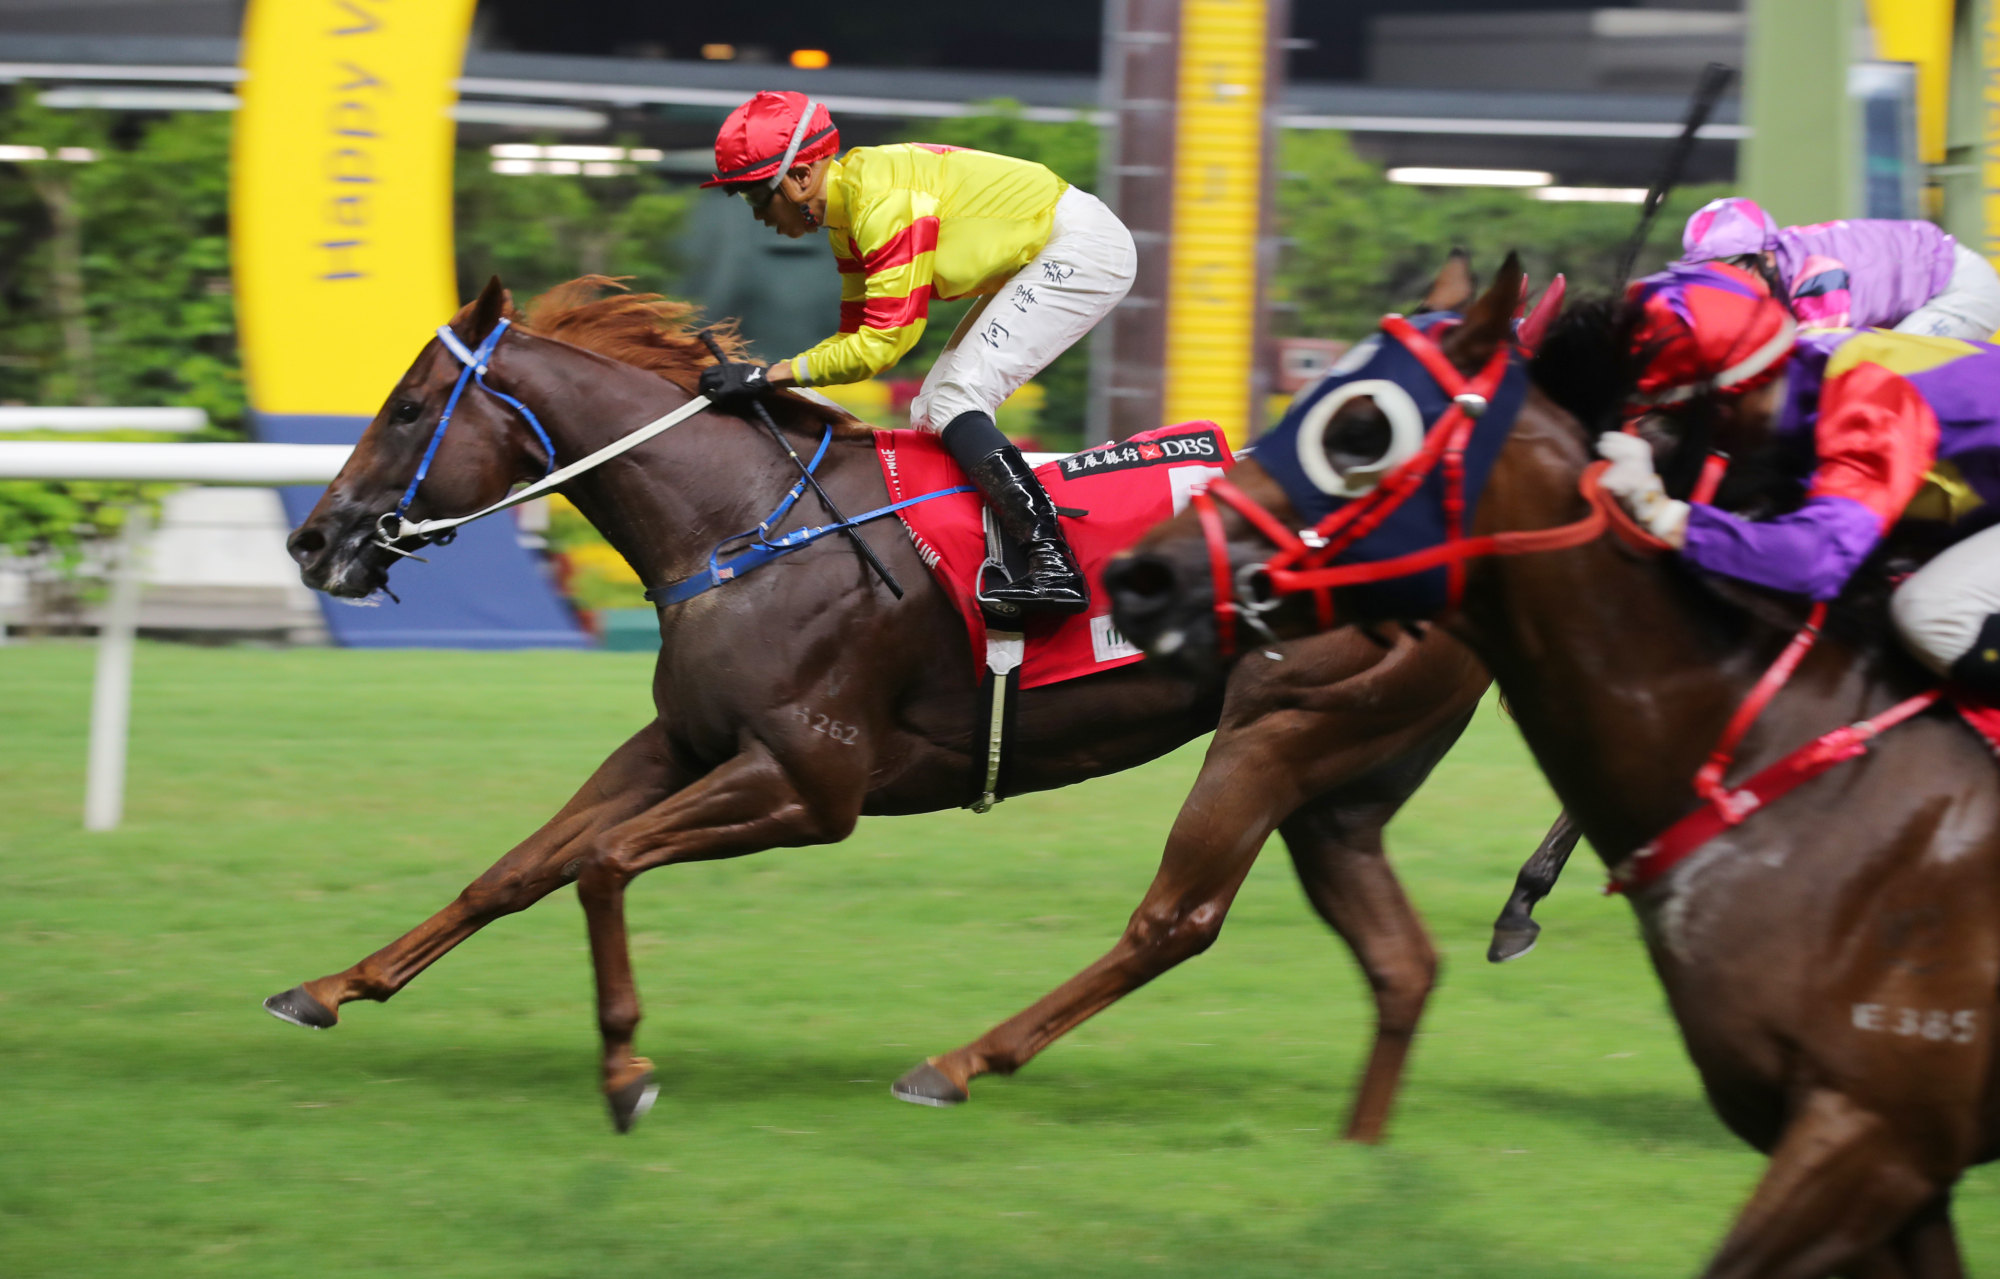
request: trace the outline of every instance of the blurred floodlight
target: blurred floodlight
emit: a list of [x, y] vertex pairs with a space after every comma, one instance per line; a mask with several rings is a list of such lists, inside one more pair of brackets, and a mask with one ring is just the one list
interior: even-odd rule
[[0, 145], [0, 161], [30, 161], [47, 159], [47, 151], [40, 146], [24, 145]]
[[662, 161], [665, 157], [664, 151], [656, 148], [632, 148], [627, 152], [627, 156], [630, 160], [643, 163], [656, 163]]
[[511, 143], [494, 145], [489, 148], [489, 154], [496, 159], [521, 160], [541, 159], [543, 152], [542, 146], [533, 144], [525, 144]]
[[1404, 167], [1389, 169], [1387, 179], [1400, 184], [1448, 186], [1543, 187], [1553, 182], [1553, 174], [1544, 171], [1433, 167]]
[[492, 173], [515, 175], [532, 174], [538, 170], [537, 161], [526, 159], [494, 159], [490, 166]]
[[96, 161], [97, 157], [93, 149], [83, 147], [61, 147], [56, 154], [56, 158], [61, 161], [83, 163]]
[[710, 60], [733, 60], [737, 54], [735, 46], [728, 43], [708, 43], [701, 46], [700, 52], [703, 59]]
[[800, 69], [818, 69], [827, 67], [831, 61], [827, 51], [816, 49], [797, 49], [790, 54], [790, 66]]
[[556, 145], [547, 147], [545, 154], [550, 160], [589, 161], [616, 161], [624, 158], [624, 149], [616, 146], [590, 145]]
[[210, 90], [135, 88], [77, 88], [54, 89], [42, 92], [36, 97], [39, 105], [54, 109], [88, 109], [150, 111], [234, 111], [241, 103], [233, 92]]
[[603, 112], [573, 107], [504, 102], [476, 102], [460, 101], [452, 106], [449, 113], [454, 120], [464, 123], [488, 124], [522, 128], [578, 132], [594, 132], [608, 127], [611, 119]]
[[1579, 187], [1545, 186], [1531, 192], [1534, 198], [1547, 201], [1643, 204], [1649, 192], [1644, 188]]
[[552, 174], [561, 174], [572, 175], [581, 174], [582, 166], [580, 162], [573, 160], [550, 160], [542, 163], [539, 170]]

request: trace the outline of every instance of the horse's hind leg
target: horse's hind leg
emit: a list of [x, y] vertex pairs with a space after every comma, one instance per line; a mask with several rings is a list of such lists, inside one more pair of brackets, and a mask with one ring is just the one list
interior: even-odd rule
[[869, 763], [860, 751], [829, 759], [827, 749], [783, 762], [764, 744], [753, 739], [740, 753], [665, 800], [598, 836], [577, 877], [578, 899], [585, 912], [596, 979], [599, 1023], [603, 1042], [603, 1087], [616, 1129], [624, 1133], [646, 1112], [657, 1090], [651, 1062], [632, 1053], [641, 1013], [630, 960], [623, 900], [628, 881], [641, 872], [671, 863], [736, 857], [774, 847], [837, 842], [853, 830], [865, 791]]
[[1937, 1172], [1922, 1156], [1908, 1116], [1890, 1119], [1829, 1088], [1809, 1093], [1788, 1125], [1753, 1196], [1703, 1275], [1708, 1279], [1819, 1279], [1831, 1275], [1907, 1275], [1939, 1279], [1955, 1274], [1956, 1250]]
[[462, 891], [452, 903], [413, 930], [348, 969], [303, 984], [265, 1000], [265, 1007], [276, 1017], [312, 1028], [328, 1028], [336, 1023], [340, 1004], [356, 999], [387, 1000], [448, 951], [497, 918], [523, 910], [575, 877], [575, 867], [597, 834], [658, 803], [671, 791], [670, 772], [660, 725], [656, 720], [616, 750], [557, 814]]
[[1580, 837], [1581, 831], [1566, 811], [1561, 812], [1542, 842], [1517, 874], [1516, 884], [1495, 923], [1487, 958], [1491, 963], [1501, 963], [1524, 956], [1536, 943], [1541, 926], [1532, 919], [1533, 908], [1552, 891]]
[[1378, 1028], [1351, 1110], [1345, 1138], [1370, 1144], [1381, 1139], [1422, 1011], [1435, 981], [1439, 961], [1427, 935], [1384, 854], [1381, 831], [1408, 793], [1395, 786], [1392, 794], [1358, 797], [1350, 787], [1313, 801], [1280, 827], [1305, 894], [1316, 911], [1348, 943], [1364, 973], [1376, 1002]]

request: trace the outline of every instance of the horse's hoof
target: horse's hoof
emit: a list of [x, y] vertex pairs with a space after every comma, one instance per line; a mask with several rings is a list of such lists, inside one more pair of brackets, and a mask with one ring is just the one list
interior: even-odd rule
[[1531, 919], [1525, 922], [1525, 926], [1496, 926], [1487, 956], [1489, 962], [1497, 964], [1520, 958], [1530, 952], [1537, 944], [1540, 926]]
[[965, 1103], [970, 1098], [965, 1089], [954, 1082], [927, 1060], [909, 1071], [892, 1086], [892, 1095], [898, 1099], [914, 1104], [936, 1107], [949, 1107]]
[[264, 1009], [275, 1017], [298, 1026], [313, 1029], [328, 1029], [337, 1024], [337, 1013], [305, 990], [304, 986], [297, 986], [263, 1001]]
[[607, 1095], [607, 1101], [615, 1129], [620, 1134], [628, 1133], [652, 1107], [656, 1100], [659, 1088], [654, 1072], [648, 1069], [644, 1074]]

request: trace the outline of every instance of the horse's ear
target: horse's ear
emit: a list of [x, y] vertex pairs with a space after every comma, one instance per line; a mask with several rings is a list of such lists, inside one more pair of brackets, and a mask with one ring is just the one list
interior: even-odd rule
[[1465, 322], [1456, 334], [1458, 358], [1475, 367], [1483, 365], [1502, 344], [1511, 340], [1513, 324], [1525, 289], [1525, 272], [1518, 254], [1510, 252], [1491, 285], [1465, 314]]
[[494, 274], [474, 301], [466, 305], [452, 320], [452, 326], [467, 342], [475, 344], [484, 339], [505, 315], [513, 309], [511, 295], [498, 276]]
[[1468, 255], [1463, 248], [1454, 248], [1418, 306], [1418, 312], [1449, 311], [1462, 311], [1473, 300], [1475, 288]]

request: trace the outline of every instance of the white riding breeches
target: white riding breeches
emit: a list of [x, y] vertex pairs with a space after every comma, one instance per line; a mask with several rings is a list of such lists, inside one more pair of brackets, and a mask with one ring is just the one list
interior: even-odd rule
[[1128, 294], [1136, 274], [1136, 250], [1131, 234], [1107, 206], [1087, 192], [1071, 187], [1057, 200], [1050, 237], [1040, 252], [997, 291], [972, 307], [910, 404], [910, 426], [938, 433], [961, 414], [976, 411], [992, 414], [999, 404], [1089, 331]]
[[2000, 527], [1995, 525], [1949, 547], [1904, 582], [1891, 597], [1891, 611], [1897, 628], [1906, 645], [1924, 664], [1940, 674], [1948, 674], [1952, 666], [1972, 648], [1989, 616], [2000, 612]]
[[1944, 290], [1895, 326], [1895, 331], [1921, 335], [1987, 341], [2000, 329], [2000, 277], [1985, 257], [1962, 244], [1955, 244], [1954, 267]]

